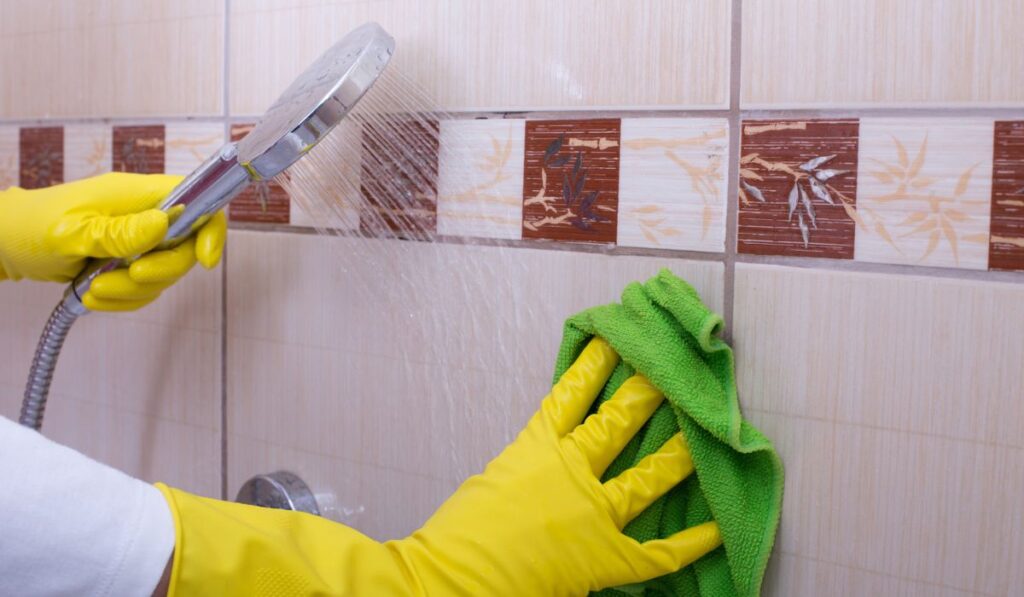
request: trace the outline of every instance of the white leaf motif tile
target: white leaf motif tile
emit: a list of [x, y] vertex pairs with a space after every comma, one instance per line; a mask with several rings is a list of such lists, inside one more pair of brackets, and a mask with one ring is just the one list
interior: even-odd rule
[[444, 121], [441, 125], [441, 146], [439, 159], [438, 210], [437, 226], [438, 234], [519, 240], [521, 238], [523, 171], [524, 163], [525, 121], [516, 119]]
[[862, 261], [973, 269], [987, 269], [994, 125], [992, 119], [936, 119], [866, 118], [861, 120], [856, 208], [859, 218], [855, 244], [855, 259]]
[[17, 127], [9, 126], [0, 126], [0, 190], [17, 185], [19, 176], [19, 133]]
[[224, 124], [216, 122], [182, 122], [180, 123], [167, 123], [165, 131], [165, 172], [169, 174], [187, 175], [212, 155], [224, 144], [225, 138]]
[[93, 123], [89, 124], [66, 125], [64, 131], [64, 182], [69, 182], [102, 174], [112, 170], [112, 129], [110, 125]]
[[624, 246], [720, 252], [724, 249], [725, 228], [724, 223], [728, 142], [728, 123], [725, 119], [631, 118], [622, 120], [618, 220], [618, 244]]

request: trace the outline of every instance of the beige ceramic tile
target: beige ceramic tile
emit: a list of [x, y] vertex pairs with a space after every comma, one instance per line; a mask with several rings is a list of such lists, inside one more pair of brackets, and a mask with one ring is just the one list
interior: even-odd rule
[[497, 2], [398, 0], [332, 3], [292, 0], [285, 2], [242, 1], [230, 3], [230, 89], [232, 114], [259, 115], [301, 70], [347, 31], [369, 20], [380, 22], [398, 41], [394, 67], [401, 70], [447, 109], [502, 109], [651, 106], [726, 107], [728, 94], [730, 3], [717, 0], [682, 1], [647, 0], [640, 6], [629, 0], [594, 0]]
[[1016, 316], [1024, 299], [1024, 289], [1019, 285], [904, 276], [833, 272], [741, 264], [737, 266], [733, 333], [742, 403], [756, 410], [1009, 446], [1024, 447], [1024, 406], [1018, 397], [1024, 395], [1024, 371], [1018, 365], [1024, 358], [1020, 338], [1024, 336], [1024, 320]]
[[223, 123], [215, 122], [173, 122], [165, 125], [165, 172], [169, 174], [188, 175], [208, 158], [216, 153], [225, 144], [225, 129]]
[[936, 2], [932, 0], [747, 0], [742, 6], [742, 101], [745, 107], [774, 106], [929, 105], [983, 105], [1020, 106], [1024, 100], [1021, 74], [1024, 70], [1024, 8], [1020, 3], [1001, 0], [977, 0], [966, 2]]
[[773, 556], [766, 575], [762, 593], [766, 597], [779, 597], [827, 595], [832, 597], [893, 596], [906, 597], [969, 597], [984, 594], [968, 591], [963, 591], [926, 582], [909, 581], [892, 576], [834, 564], [814, 558], [776, 552]]
[[440, 235], [468, 236], [519, 240], [522, 236], [522, 208], [525, 129], [525, 119], [490, 119], [486, 120], [450, 120], [441, 123], [441, 147], [439, 159], [437, 230]]
[[64, 181], [68, 182], [102, 174], [112, 170], [112, 131], [111, 126], [104, 124], [72, 124], [64, 126]]
[[1020, 534], [1009, 529], [1020, 529], [1019, 497], [1024, 489], [1024, 451], [936, 437], [841, 425], [836, 430], [835, 473], [830, 514], [835, 522], [832, 540], [824, 552], [826, 558], [854, 567], [961, 590], [974, 590], [1007, 595], [1020, 576], [1019, 563], [1024, 556]]
[[614, 301], [628, 281], [645, 279], [667, 266], [694, 283], [715, 310], [722, 307], [722, 264], [643, 257], [613, 257], [564, 252], [234, 231], [230, 243], [228, 306], [229, 409], [232, 433], [300, 450], [453, 482], [479, 471], [521, 429], [548, 389], [564, 318], [583, 308]]
[[720, 252], [724, 250], [726, 179], [728, 152], [728, 122], [724, 119], [628, 118], [621, 121], [620, 169], [618, 215], [618, 245], [628, 246]]
[[212, 418], [199, 425], [191, 425], [116, 409], [100, 403], [78, 400], [55, 392], [51, 397], [54, 407], [48, 411], [42, 432], [49, 438], [80, 451], [91, 457], [148, 482], [161, 481], [184, 490], [210, 497], [220, 497], [221, 481], [221, 459], [219, 417]]
[[[10, 19], [3, 19], [14, 31], [0, 36], [0, 117], [13, 118], [196, 115], [219, 115], [221, 111], [222, 87], [223, 26], [222, 3], [187, 2], [176, 8], [174, 2], [121, 3], [114, 12], [105, 4], [63, 2], [29, 3], [5, 2], [5, 10], [15, 11]], [[162, 4], [168, 8], [134, 15], [129, 12]]]
[[18, 185], [19, 181], [19, 132], [17, 127], [11, 126], [0, 126], [0, 191], [9, 187]]
[[993, 142], [993, 121], [989, 119], [909, 119], [865, 118], [860, 123], [857, 211], [861, 222], [856, 232], [855, 259], [863, 261], [983, 269], [987, 269], [988, 258]]
[[1024, 538], [1005, 529], [1020, 528], [1022, 516], [1015, 504], [1024, 465], [1020, 397], [1024, 392], [1019, 339], [1024, 332], [1017, 319], [1008, 316], [1024, 298], [1017, 285], [809, 270], [741, 264], [737, 265], [733, 332], [741, 399], [750, 419], [775, 441], [789, 474], [778, 550], [783, 553], [821, 561], [798, 570], [775, 563], [774, 594], [835, 594], [827, 587], [864, 587], [862, 594], [886, 594], [889, 586], [911, 594], [955, 594], [959, 591], [1003, 595], [1019, 584], [1020, 572], [1014, 563], [1024, 556]]
[[[120, 413], [132, 413], [201, 426], [219, 418], [220, 400], [219, 272], [200, 274], [194, 272], [177, 286], [167, 291], [153, 304], [135, 313], [117, 314], [92, 313], [79, 319], [65, 343], [53, 382], [52, 393], [113, 408]], [[41, 329], [63, 291], [61, 285], [23, 282], [0, 284], [0, 301], [4, 306], [3, 322], [5, 350], [10, 353], [0, 366], [0, 381], [23, 386]], [[48, 416], [63, 407], [60, 398], [53, 397], [47, 410]]]

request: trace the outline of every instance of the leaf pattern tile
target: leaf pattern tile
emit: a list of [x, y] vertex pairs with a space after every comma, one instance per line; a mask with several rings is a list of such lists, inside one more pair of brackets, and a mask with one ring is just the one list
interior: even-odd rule
[[112, 133], [112, 170], [118, 172], [144, 173], [148, 174], [165, 172], [165, 125], [148, 125], [146, 126], [114, 126]]
[[994, 133], [995, 139], [994, 145], [989, 258], [989, 268], [1003, 270], [1024, 270], [1024, 121], [996, 121]]
[[27, 189], [42, 188], [62, 183], [64, 179], [64, 134], [63, 127], [29, 127], [21, 128], [19, 134], [19, 178], [21, 187]]
[[738, 252], [750, 254], [806, 256], [848, 259], [853, 258], [857, 199], [858, 120], [748, 120], [743, 122], [738, 185]]
[[[252, 184], [230, 203], [228, 207], [228, 216], [231, 221], [282, 224], [288, 224], [290, 220], [290, 201], [289, 197], [283, 188], [272, 180], [264, 180]], [[241, 139], [255, 126], [250, 124], [233, 124], [230, 129], [230, 141], [237, 141]]]
[[620, 246], [719, 252], [724, 251], [726, 178], [728, 155], [728, 123], [727, 119], [675, 118], [629, 118], [622, 120], [622, 140], [620, 173], [617, 241]]
[[522, 236], [527, 239], [601, 243], [616, 243], [619, 181], [620, 125], [619, 119], [528, 121], [526, 125], [524, 170]]
[[856, 260], [863, 261], [986, 270], [988, 264], [993, 144], [993, 121], [988, 119], [863, 118], [861, 122], [861, 156], [858, 177], [858, 227], [856, 243]]
[[484, 120], [454, 120], [441, 123], [441, 153], [439, 162], [438, 221], [438, 234], [449, 235], [519, 240], [521, 236], [525, 121], [520, 119], [488, 119]]

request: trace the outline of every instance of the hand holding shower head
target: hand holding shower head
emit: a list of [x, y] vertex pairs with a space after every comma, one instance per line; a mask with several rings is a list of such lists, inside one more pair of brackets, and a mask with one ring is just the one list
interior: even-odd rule
[[[251, 183], [275, 177], [303, 156], [338, 124], [372, 86], [389, 62], [394, 50], [394, 40], [376, 23], [368, 23], [351, 32], [323, 54], [295, 80], [268, 110], [244, 139], [226, 145], [178, 185], [161, 206], [165, 211], [182, 204], [185, 210], [171, 225], [160, 247], [174, 246], [184, 240], [201, 220], [221, 209]], [[88, 311], [80, 300], [97, 275], [124, 265], [120, 259], [95, 260], [79, 274], [49, 318], [37, 346], [25, 391], [19, 423], [37, 430], [41, 427], [48, 392], [62, 344], [75, 320]]]

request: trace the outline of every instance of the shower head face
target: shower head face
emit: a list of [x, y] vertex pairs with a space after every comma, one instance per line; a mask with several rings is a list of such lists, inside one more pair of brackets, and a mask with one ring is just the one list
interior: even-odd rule
[[256, 180], [270, 178], [280, 173], [306, 153], [346, 115], [370, 88], [384, 70], [394, 53], [394, 39], [375, 23], [367, 23], [347, 35], [327, 51], [292, 83], [248, 134], [237, 143], [238, 160]]

